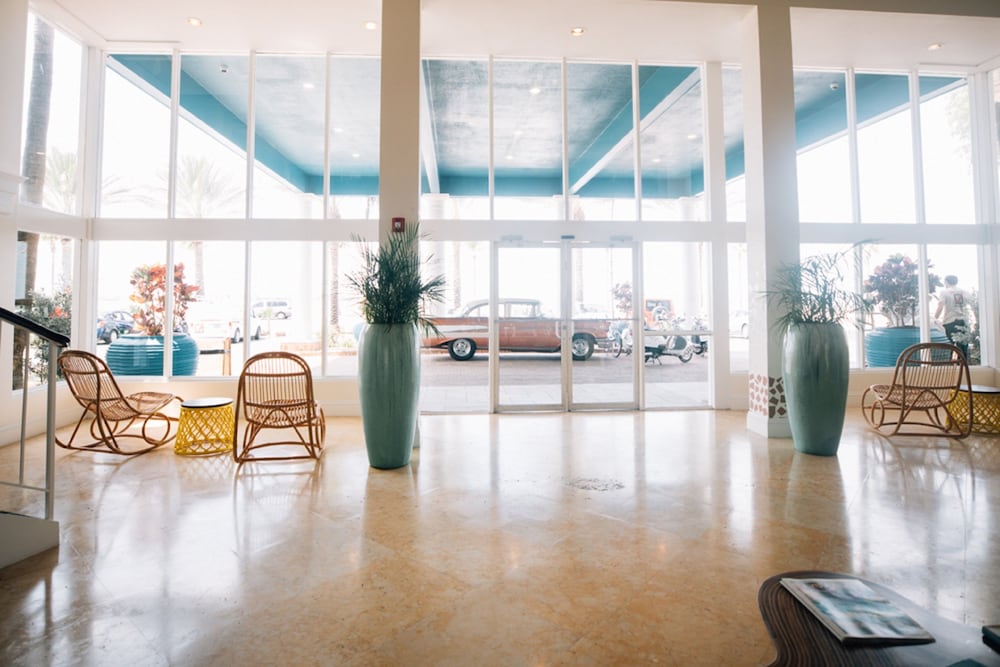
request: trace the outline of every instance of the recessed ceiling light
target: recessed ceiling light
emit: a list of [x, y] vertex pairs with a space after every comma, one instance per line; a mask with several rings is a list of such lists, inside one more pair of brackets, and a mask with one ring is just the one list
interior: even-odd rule
[[691, 140], [695, 140], [698, 139], [699, 135], [695, 133], [691, 133], [687, 135], [687, 139]]
[[195, 17], [189, 17], [185, 20], [190, 26], [197, 27], [202, 27], [202, 19]]
[[311, 90], [315, 88], [315, 84], [311, 82], [305, 82], [302, 84], [303, 88], [307, 90]]
[[570, 29], [570, 34], [575, 37], [582, 36], [585, 32], [585, 28], [581, 27], [574, 27]]
[[341, 133], [344, 131], [343, 128], [339, 127], [334, 127], [333, 130], [336, 133]]
[[360, 157], [360, 153], [356, 152], [353, 152], [351, 157], [356, 159]]
[[513, 133], [515, 137], [518, 137], [523, 135], [523, 130], [518, 129], [513, 131]]
[[654, 163], [659, 163], [661, 162], [661, 158], [657, 157], [655, 158], [653, 158], [652, 161]]
[[373, 31], [377, 29], [377, 23], [373, 21], [367, 21], [364, 25], [365, 29], [371, 31]]
[[513, 160], [514, 158], [514, 156], [510, 154], [505, 155], [505, 157], [506, 160]]
[[537, 86], [534, 86], [529, 89], [529, 93], [532, 95], [536, 95], [540, 94], [541, 90], [541, 88]]
[[932, 44], [931, 44], [927, 47], [929, 51], [935, 51], [940, 49], [944, 47], [942, 43], [934, 43]]

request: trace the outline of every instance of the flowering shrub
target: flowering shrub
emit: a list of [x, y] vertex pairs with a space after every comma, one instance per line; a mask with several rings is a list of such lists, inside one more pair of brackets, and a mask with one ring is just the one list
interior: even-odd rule
[[[135, 331], [150, 336], [162, 335], [165, 324], [166, 300], [166, 279], [167, 269], [164, 264], [140, 266], [133, 270], [130, 281], [134, 291], [129, 300], [139, 305], [135, 316]], [[183, 330], [187, 306], [199, 288], [184, 282], [184, 264], [178, 263], [174, 265], [173, 288], [173, 322], [175, 330]]]
[[[71, 318], [72, 292], [68, 286], [50, 296], [44, 292], [32, 292], [28, 301], [29, 305], [17, 305], [17, 313], [53, 331], [69, 336], [71, 332]], [[31, 336], [31, 351], [28, 362], [30, 372], [42, 383], [48, 376], [49, 343], [39, 336]], [[14, 374], [14, 389], [23, 388], [23, 356], [24, 344], [22, 336], [19, 332], [15, 335]]]
[[[919, 290], [918, 263], [900, 252], [889, 257], [877, 267], [864, 283], [865, 297], [887, 318], [890, 327], [915, 326], [919, 303], [918, 296]], [[942, 286], [941, 278], [935, 274], [928, 272], [928, 293], [933, 294], [936, 288]]]

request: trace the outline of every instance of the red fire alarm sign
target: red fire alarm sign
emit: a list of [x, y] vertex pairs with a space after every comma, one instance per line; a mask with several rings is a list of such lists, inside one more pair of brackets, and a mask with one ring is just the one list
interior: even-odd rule
[[401, 233], [405, 231], [405, 217], [393, 217], [391, 221], [392, 223], [392, 231], [396, 233]]

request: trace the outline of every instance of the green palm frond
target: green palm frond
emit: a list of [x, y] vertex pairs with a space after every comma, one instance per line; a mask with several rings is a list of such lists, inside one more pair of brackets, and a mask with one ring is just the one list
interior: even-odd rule
[[[419, 225], [413, 223], [404, 232], [391, 234], [386, 242], [376, 247], [366, 244], [362, 245], [361, 256], [361, 268], [347, 276], [348, 282], [360, 297], [363, 317], [369, 324], [417, 324], [436, 332], [436, 328], [423, 314], [426, 303], [443, 302], [445, 295], [445, 278], [441, 274], [424, 279], [421, 270], [427, 260], [421, 260], [419, 253]], [[355, 241], [364, 241], [356, 236]]]
[[862, 317], [870, 312], [871, 304], [849, 284], [849, 276], [845, 266], [847, 261], [859, 243], [841, 252], [821, 254], [805, 258], [798, 263], [782, 265], [774, 274], [773, 287], [765, 292], [766, 297], [783, 312], [776, 323], [783, 328], [796, 323], [841, 323], [852, 317]]

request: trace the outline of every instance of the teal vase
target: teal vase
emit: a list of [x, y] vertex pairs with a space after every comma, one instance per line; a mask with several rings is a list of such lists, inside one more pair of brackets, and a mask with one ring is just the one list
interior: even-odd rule
[[[106, 362], [114, 375], [132, 375], [155, 376], [163, 375], [164, 337], [139, 334], [126, 334], [113, 341], [107, 349]], [[196, 341], [189, 335], [184, 333], [174, 333], [172, 345], [172, 376], [187, 376], [196, 374], [199, 351]]]
[[784, 385], [790, 426], [796, 451], [823, 456], [836, 456], [844, 423], [849, 377], [849, 352], [843, 327], [836, 323], [801, 323], [791, 325], [786, 333], [782, 357]]
[[364, 436], [370, 465], [375, 468], [386, 469], [398, 468], [409, 464], [418, 416], [420, 377], [420, 339], [416, 324], [370, 324], [362, 330], [358, 348], [358, 381]]

